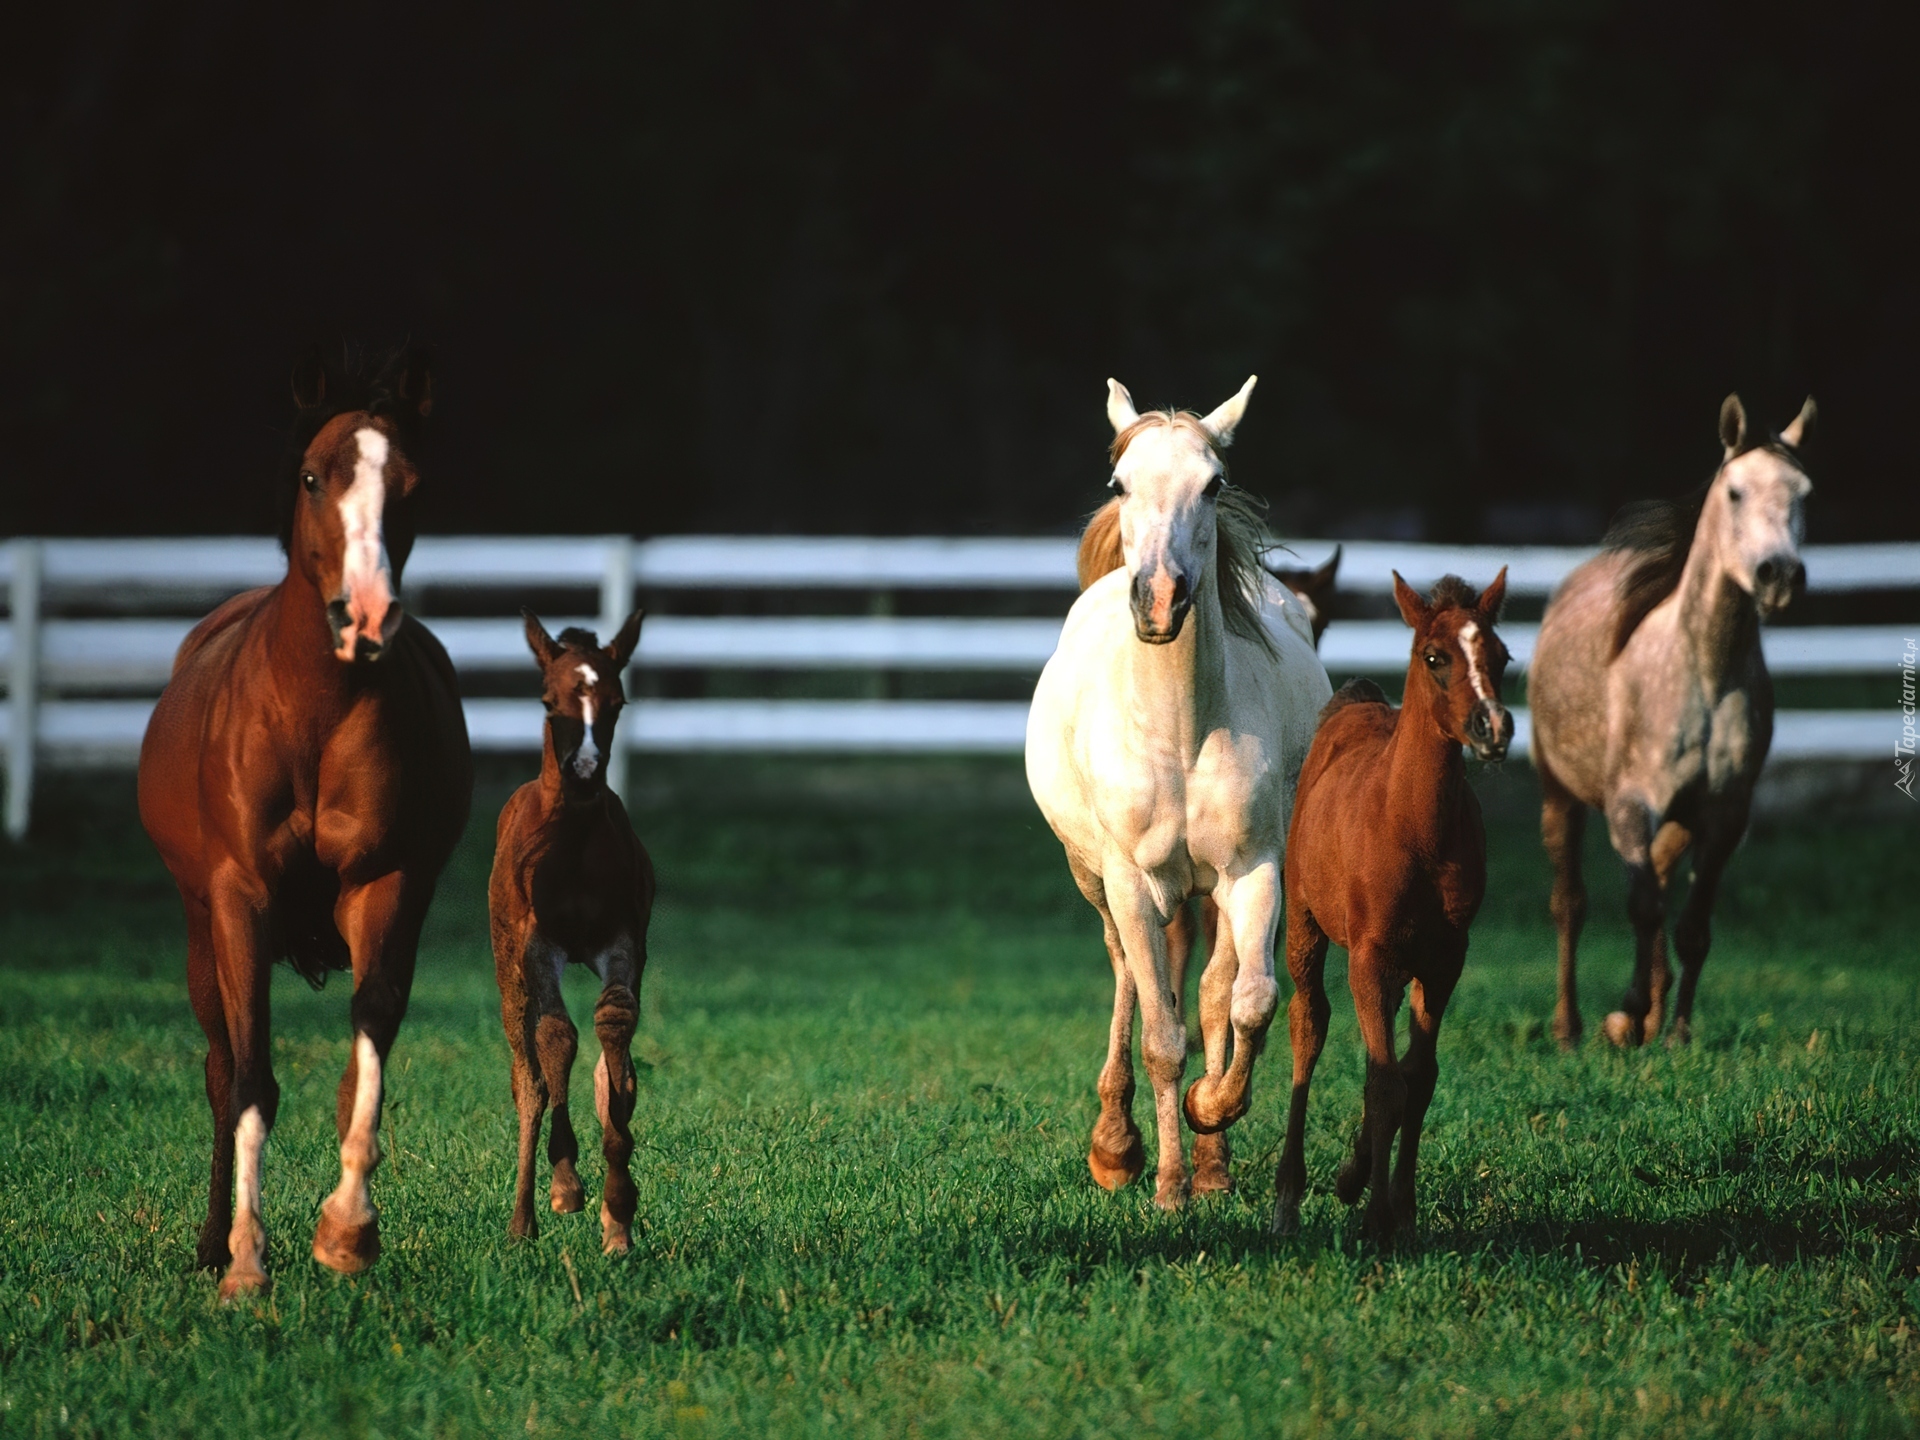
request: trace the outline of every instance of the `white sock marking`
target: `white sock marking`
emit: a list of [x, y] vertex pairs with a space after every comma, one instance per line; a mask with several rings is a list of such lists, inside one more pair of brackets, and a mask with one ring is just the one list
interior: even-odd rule
[[362, 1033], [356, 1036], [355, 1046], [357, 1065], [353, 1108], [347, 1134], [340, 1149], [342, 1173], [340, 1183], [327, 1203], [337, 1219], [347, 1223], [364, 1223], [373, 1217], [367, 1190], [367, 1177], [380, 1159], [377, 1135], [377, 1122], [382, 1090], [381, 1062], [371, 1038]]
[[233, 1237], [244, 1237], [250, 1221], [253, 1228], [258, 1228], [261, 1205], [260, 1167], [267, 1131], [258, 1106], [250, 1106], [240, 1118], [235, 1128], [235, 1207], [230, 1247], [237, 1255], [242, 1246], [234, 1243]]

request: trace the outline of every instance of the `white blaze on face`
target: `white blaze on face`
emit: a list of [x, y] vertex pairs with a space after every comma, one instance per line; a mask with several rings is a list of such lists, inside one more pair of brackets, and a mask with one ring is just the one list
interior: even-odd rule
[[[591, 779], [599, 764], [600, 756], [593, 730], [595, 715], [594, 701], [590, 692], [582, 696], [583, 738], [573, 760], [573, 768], [578, 778]], [[578, 672], [588, 686], [597, 684], [598, 676], [593, 667], [584, 663], [578, 666]]]
[[373, 1217], [367, 1179], [381, 1158], [376, 1134], [382, 1093], [382, 1065], [373, 1041], [362, 1032], [355, 1039], [356, 1075], [353, 1106], [347, 1132], [341, 1143], [341, 1181], [325, 1206], [338, 1222], [351, 1225], [364, 1224]]
[[383, 632], [393, 601], [390, 568], [381, 530], [386, 498], [384, 473], [389, 454], [389, 439], [377, 429], [368, 426], [356, 432], [359, 455], [355, 463], [353, 482], [338, 502], [344, 531], [342, 583], [350, 623], [342, 629], [337, 658], [353, 660], [357, 641], [363, 637], [378, 646], [391, 638]]
[[1476, 622], [1469, 621], [1458, 631], [1458, 640], [1466, 660], [1469, 680], [1477, 699], [1488, 701], [1493, 699], [1491, 687], [1488, 681], [1485, 663], [1485, 643]]

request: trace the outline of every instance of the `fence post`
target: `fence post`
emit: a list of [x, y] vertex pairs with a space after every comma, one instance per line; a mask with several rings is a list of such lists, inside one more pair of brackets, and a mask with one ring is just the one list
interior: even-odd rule
[[20, 539], [11, 543], [11, 654], [9, 680], [9, 728], [7, 752], [6, 831], [16, 843], [26, 836], [30, 822], [34, 763], [36, 754], [40, 644], [41, 548], [38, 541]]
[[[632, 608], [634, 591], [634, 542], [628, 535], [606, 536], [599, 638], [601, 645], [609, 644]], [[629, 738], [633, 733], [633, 723], [630, 719], [616, 734], [615, 741], [607, 758], [607, 784], [624, 802], [627, 796]], [[630, 692], [631, 667], [621, 680]]]

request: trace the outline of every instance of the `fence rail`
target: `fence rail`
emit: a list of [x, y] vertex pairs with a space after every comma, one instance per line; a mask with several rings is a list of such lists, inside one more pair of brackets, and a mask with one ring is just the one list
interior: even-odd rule
[[[0, 734], [7, 761], [6, 826], [15, 837], [26, 832], [36, 758], [66, 763], [128, 763], [193, 614], [243, 588], [277, 582], [286, 562], [271, 539], [18, 540], [0, 547], [0, 577], [11, 604], [0, 634], [0, 669], [9, 689]], [[425, 537], [405, 569], [409, 592], [461, 590], [494, 596], [507, 611], [529, 590], [597, 592], [598, 616], [574, 621], [611, 631], [640, 591], [1017, 591], [1057, 595], [1062, 615], [1075, 586], [1075, 542], [1059, 538], [605, 537]], [[1059, 618], [658, 614], [646, 624], [635, 663], [644, 669], [932, 670], [1036, 674], [1057, 642]], [[629, 750], [1018, 751], [1027, 709], [1023, 701], [649, 700], [630, 711], [609, 775], [622, 785]], [[1506, 564], [1512, 595], [1545, 597], [1591, 549], [1345, 542], [1340, 581], [1343, 592], [1386, 594], [1394, 569], [1421, 586], [1450, 571], [1481, 582]], [[1773, 627], [1763, 638], [1775, 674], [1819, 676], [1894, 670], [1913, 626]], [[1891, 712], [1783, 711], [1772, 752], [1782, 758], [1877, 758], [1893, 745]], [[1804, 555], [1815, 592], [1920, 590], [1920, 543], [1806, 547]], [[518, 620], [483, 616], [429, 622], [463, 673], [516, 672], [529, 665]], [[1333, 674], [1397, 672], [1406, 662], [1406, 630], [1395, 621], [1337, 621], [1324, 636], [1322, 656]], [[470, 698], [465, 709], [476, 749], [518, 751], [539, 746], [540, 707], [528, 701]], [[1530, 654], [1537, 625], [1502, 627], [1519, 664]], [[1333, 542], [1295, 541], [1291, 548], [1309, 563], [1326, 557]], [[1522, 714], [1516, 751], [1524, 754], [1527, 726]]]

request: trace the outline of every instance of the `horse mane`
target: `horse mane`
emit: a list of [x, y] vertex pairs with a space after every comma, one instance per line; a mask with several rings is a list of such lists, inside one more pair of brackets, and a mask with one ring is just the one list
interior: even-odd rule
[[1316, 722], [1316, 726], [1323, 724], [1335, 712], [1357, 704], [1369, 704], [1390, 705], [1390, 700], [1380, 685], [1368, 677], [1354, 677], [1346, 682], [1333, 694], [1322, 708]]
[[1631, 501], [1618, 511], [1601, 541], [1602, 552], [1623, 552], [1632, 557], [1617, 583], [1618, 601], [1609, 657], [1618, 655], [1647, 615], [1677, 589], [1712, 480], [1678, 498]]
[[[1273, 546], [1264, 521], [1265, 502], [1228, 483], [1217, 496], [1216, 553], [1212, 574], [1228, 629], [1276, 654], [1274, 641], [1261, 616], [1260, 597], [1269, 577], [1260, 559]], [[1119, 530], [1120, 499], [1113, 499], [1092, 515], [1082, 533], [1077, 559], [1077, 575], [1082, 590], [1124, 563]], [[1220, 448], [1195, 412], [1170, 410], [1148, 411], [1116, 435], [1110, 448], [1110, 462], [1117, 462], [1137, 435], [1149, 427], [1164, 426], [1187, 429], [1201, 437], [1217, 460]]]
[[596, 632], [585, 628], [572, 626], [564, 628], [555, 638], [557, 643], [563, 647], [574, 646], [589, 650], [599, 650], [599, 646]]
[[1436, 584], [1428, 599], [1428, 606], [1436, 613], [1450, 609], [1475, 609], [1480, 594], [1457, 575], [1447, 574]]
[[338, 415], [361, 410], [399, 420], [407, 408], [398, 388], [408, 363], [419, 354], [409, 343], [376, 349], [343, 343], [335, 355], [316, 345], [303, 362], [304, 367], [317, 369], [324, 377], [324, 399], [316, 406], [298, 406], [280, 465], [278, 480], [278, 535], [283, 552], [290, 548], [300, 470], [308, 447], [322, 428]]
[[1089, 517], [1080, 539], [1077, 556], [1077, 575], [1079, 587], [1083, 592], [1102, 576], [1120, 568], [1124, 562], [1119, 529], [1120, 500], [1114, 497]]

